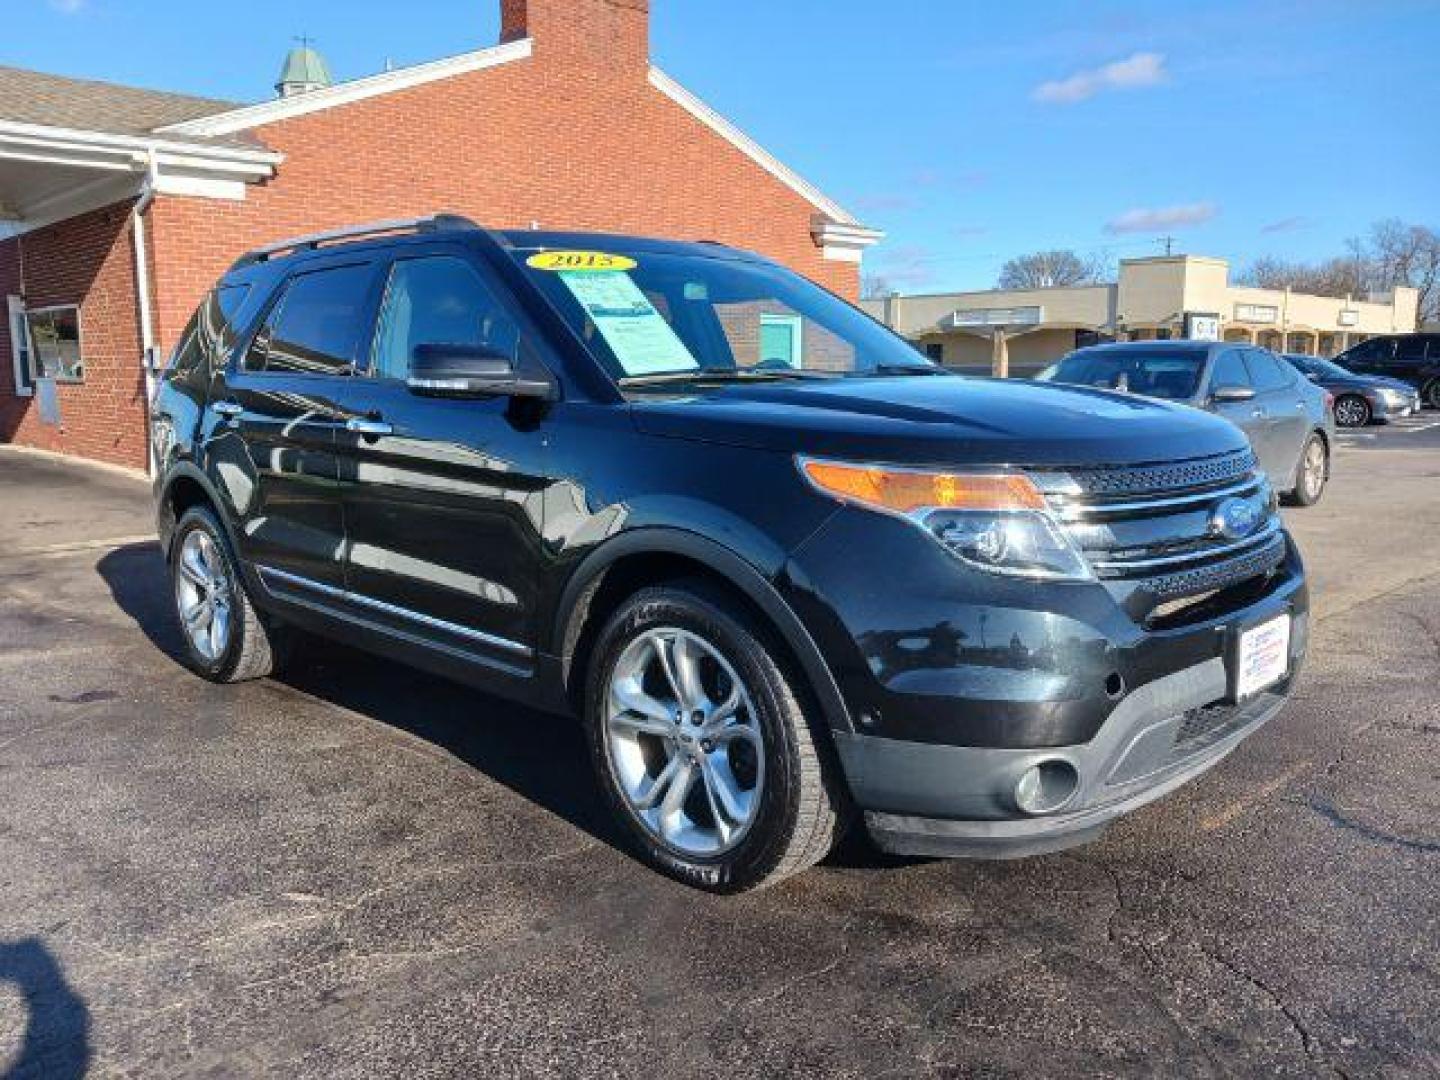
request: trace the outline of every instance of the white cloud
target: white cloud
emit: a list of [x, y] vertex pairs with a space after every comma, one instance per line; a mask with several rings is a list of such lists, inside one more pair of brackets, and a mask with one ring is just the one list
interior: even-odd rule
[[1086, 100], [1103, 91], [1132, 89], [1157, 85], [1167, 81], [1164, 54], [1149, 52], [1137, 52], [1129, 57], [1097, 68], [1079, 72], [1065, 79], [1044, 82], [1034, 89], [1032, 96], [1036, 101], [1049, 104], [1071, 104]]
[[1136, 208], [1128, 210], [1107, 223], [1105, 228], [1108, 233], [1115, 234], [1137, 233], [1199, 225], [1211, 220], [1218, 215], [1218, 207], [1208, 202], [1197, 203], [1159, 208]]
[[50, 6], [55, 10], [66, 15], [71, 15], [76, 14], [83, 10], [88, 4], [88, 0], [49, 0]]
[[1261, 234], [1271, 234], [1298, 231], [1311, 227], [1314, 223], [1310, 218], [1302, 216], [1292, 216], [1268, 223], [1262, 226], [1260, 230]]

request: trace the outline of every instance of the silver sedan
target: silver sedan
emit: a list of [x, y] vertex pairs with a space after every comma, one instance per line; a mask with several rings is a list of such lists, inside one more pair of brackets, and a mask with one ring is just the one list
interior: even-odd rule
[[1319, 501], [1330, 474], [1330, 457], [1336, 429], [1333, 395], [1300, 374], [1271, 351], [1243, 343], [1178, 340], [1111, 343], [1075, 350], [1038, 377], [1044, 380], [1130, 392], [1203, 408], [1229, 419], [1245, 432], [1260, 462], [1276, 488], [1298, 505], [1307, 506]]

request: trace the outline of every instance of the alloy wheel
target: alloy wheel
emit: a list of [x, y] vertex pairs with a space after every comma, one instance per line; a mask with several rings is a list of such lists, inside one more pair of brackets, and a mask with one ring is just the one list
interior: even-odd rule
[[233, 599], [232, 588], [225, 560], [214, 539], [203, 529], [194, 529], [184, 537], [178, 559], [175, 581], [177, 609], [182, 626], [192, 646], [201, 657], [212, 663], [224, 655], [230, 641]]
[[1351, 396], [1342, 398], [1335, 406], [1335, 415], [1337, 423], [1344, 427], [1362, 427], [1369, 423], [1370, 417], [1370, 410], [1365, 401], [1361, 398]]
[[677, 628], [656, 628], [645, 632], [626, 645], [610, 674], [605, 703], [604, 737], [615, 780], [631, 814], [651, 836], [686, 856], [715, 856], [732, 849], [744, 839], [758, 813], [764, 781], [764, 739], [759, 720], [744, 684], [718, 649], [695, 633]]

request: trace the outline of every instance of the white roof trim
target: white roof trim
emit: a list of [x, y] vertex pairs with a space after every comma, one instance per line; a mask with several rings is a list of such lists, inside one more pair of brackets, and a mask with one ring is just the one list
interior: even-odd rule
[[751, 158], [764, 169], [837, 223], [861, 228], [857, 219], [748, 136], [735, 125], [657, 67], [651, 66], [649, 76], [650, 83], [692, 115]]
[[92, 152], [99, 155], [147, 155], [152, 152], [183, 155], [188, 157], [249, 166], [273, 166], [283, 161], [283, 155], [263, 148], [250, 149], [207, 145], [142, 136], [130, 136], [0, 120], [0, 139], [14, 145], [26, 145], [80, 152]]
[[498, 46], [354, 80], [323, 89], [307, 92], [157, 129], [162, 132], [202, 137], [214, 137], [251, 129], [453, 77], [529, 58], [533, 52], [533, 41], [527, 38]]

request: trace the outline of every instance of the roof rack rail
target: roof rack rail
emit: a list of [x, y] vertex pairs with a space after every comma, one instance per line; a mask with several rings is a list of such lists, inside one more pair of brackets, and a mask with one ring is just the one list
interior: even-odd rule
[[422, 233], [474, 230], [480, 227], [467, 217], [451, 213], [438, 213], [422, 217], [380, 221], [292, 238], [253, 249], [240, 257], [232, 267], [232, 271], [266, 261], [282, 253], [304, 250], [315, 250], [325, 245], [365, 237], [407, 232]]

